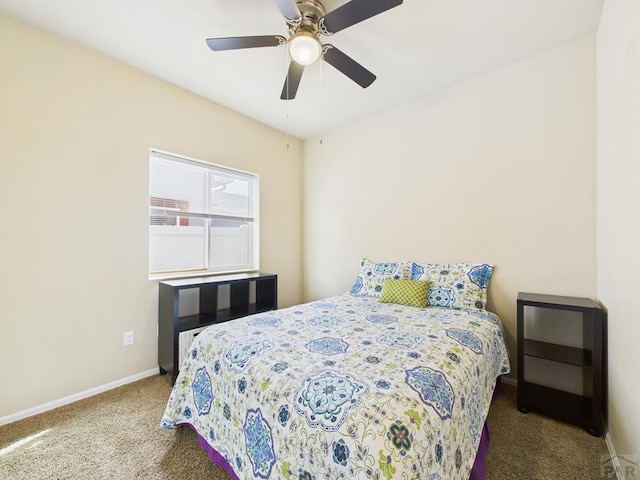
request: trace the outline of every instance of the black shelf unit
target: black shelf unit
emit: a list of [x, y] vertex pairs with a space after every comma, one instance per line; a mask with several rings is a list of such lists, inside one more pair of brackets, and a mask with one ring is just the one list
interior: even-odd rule
[[[243, 274], [178, 279], [159, 282], [158, 347], [158, 357], [159, 371], [161, 375], [170, 373], [174, 383], [179, 371], [179, 333], [243, 317], [249, 315], [277, 309], [277, 275], [262, 273], [247, 273]], [[179, 306], [181, 290], [199, 289], [199, 313], [181, 316]], [[228, 306], [219, 309], [219, 288], [226, 285], [229, 289]], [[251, 298], [251, 283], [255, 283], [255, 298]]]
[[[517, 319], [518, 391], [517, 405], [519, 410], [524, 413], [535, 411], [581, 426], [594, 436], [601, 436], [603, 427], [604, 393], [603, 322], [601, 308], [592, 299], [520, 292], [517, 298]], [[525, 307], [530, 307], [566, 311], [579, 312], [582, 318], [583, 348], [541, 341], [525, 337]], [[525, 380], [525, 356], [581, 367], [590, 391], [579, 395]]]

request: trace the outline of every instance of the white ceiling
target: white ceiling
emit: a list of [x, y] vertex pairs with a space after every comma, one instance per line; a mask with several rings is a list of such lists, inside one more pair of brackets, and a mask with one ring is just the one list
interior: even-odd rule
[[[402, 5], [321, 40], [332, 43], [379, 77], [369, 88], [363, 89], [326, 63], [320, 62], [306, 68], [295, 101], [279, 100], [287, 68], [287, 51], [282, 47], [213, 52], [206, 46], [205, 39], [211, 37], [287, 34], [287, 27], [273, 0], [0, 0], [0, 12], [64, 36], [299, 138], [308, 138], [422, 96], [436, 90], [474, 77], [595, 32], [604, 0], [406, 0]], [[327, 13], [347, 0], [323, 0]]]

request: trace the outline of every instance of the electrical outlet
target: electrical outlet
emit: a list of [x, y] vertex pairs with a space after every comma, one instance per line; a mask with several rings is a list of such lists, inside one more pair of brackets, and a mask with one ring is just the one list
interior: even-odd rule
[[123, 344], [126, 346], [133, 345], [134, 343], [134, 333], [133, 331], [129, 331], [124, 333]]

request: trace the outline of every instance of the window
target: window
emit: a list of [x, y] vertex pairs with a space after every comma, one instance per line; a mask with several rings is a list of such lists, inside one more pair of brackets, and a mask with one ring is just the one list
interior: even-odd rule
[[256, 175], [169, 154], [151, 150], [149, 172], [149, 271], [151, 276], [182, 276], [188, 274], [195, 274], [258, 270], [258, 179]]

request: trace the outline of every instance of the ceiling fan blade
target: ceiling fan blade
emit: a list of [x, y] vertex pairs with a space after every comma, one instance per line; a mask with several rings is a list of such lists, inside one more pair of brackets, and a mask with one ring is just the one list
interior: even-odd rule
[[335, 33], [344, 29], [402, 4], [404, 0], [353, 0], [326, 14], [320, 21], [320, 25], [330, 34]]
[[323, 59], [328, 63], [348, 77], [361, 86], [361, 87], [366, 88], [374, 82], [376, 78], [374, 74], [365, 68], [350, 57], [332, 45], [325, 44], [325, 48], [329, 47], [324, 54]]
[[206, 40], [207, 44], [211, 50], [218, 51], [230, 50], [260, 47], [269, 47], [282, 45], [286, 43], [286, 38], [279, 35], [272, 35], [270, 36], [259, 36], [237, 37], [211, 38]]
[[281, 95], [281, 100], [290, 100], [295, 98], [300, 81], [304, 70], [304, 66], [299, 64], [295, 61], [291, 61], [283, 89]]
[[301, 13], [299, 9], [295, 0], [276, 0], [276, 3], [280, 11], [284, 17], [290, 20], [297, 19], [301, 17]]

